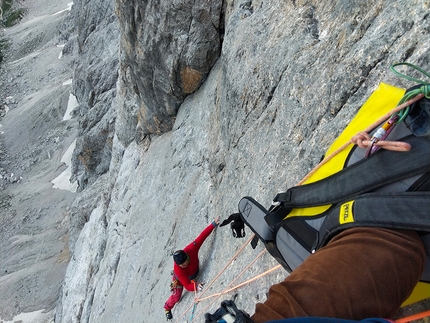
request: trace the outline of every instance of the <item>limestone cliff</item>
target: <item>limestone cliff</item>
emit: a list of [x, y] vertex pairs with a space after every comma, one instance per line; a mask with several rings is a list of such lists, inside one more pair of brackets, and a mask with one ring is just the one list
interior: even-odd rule
[[[226, 1], [221, 4], [209, 1], [197, 4], [182, 1], [164, 5], [157, 1], [147, 3], [118, 1], [116, 11], [121, 29], [120, 64], [116, 102], [117, 114], [108, 183], [111, 190], [109, 200], [98, 203], [77, 240], [65, 280], [61, 305], [57, 310], [57, 320], [61, 322], [117, 322], [130, 321], [156, 322], [163, 319], [162, 306], [167, 296], [172, 262], [170, 255], [173, 250], [186, 244], [216, 215], [224, 217], [235, 211], [241, 196], [250, 195], [268, 205], [276, 193], [298, 182], [318, 161], [329, 144], [343, 128], [381, 81], [404, 87], [411, 86], [389, 73], [389, 64], [406, 60], [429, 70], [429, 3], [421, 1], [276, 1]], [[204, 262], [201, 280], [211, 281], [243, 242], [232, 238], [228, 229], [219, 229], [202, 251]], [[239, 291], [238, 303], [251, 313], [255, 302], [264, 300], [267, 288], [286, 274], [278, 272]], [[244, 256], [234, 264], [218, 285], [214, 284], [210, 292], [219, 292], [258, 253], [247, 247]], [[251, 270], [250, 276], [273, 266], [275, 262], [268, 256]], [[189, 294], [175, 310], [175, 315], [181, 315], [192, 303], [193, 295]]]
[[[414, 84], [400, 79], [389, 71], [389, 65], [405, 60], [430, 72], [430, 2], [421, 0], [365, 1], [267, 0], [217, 1], [95, 1], [81, 0], [74, 3], [70, 15], [60, 28], [61, 38], [67, 41], [64, 51], [72, 57], [73, 79], [72, 90], [80, 105], [72, 114], [78, 128], [72, 179], [80, 185], [70, 209], [69, 248], [71, 255], [56, 309], [55, 322], [140, 322], [149, 323], [165, 321], [163, 305], [169, 294], [173, 251], [186, 245], [218, 214], [223, 218], [236, 211], [240, 198], [249, 194], [268, 207], [276, 194], [297, 183], [317, 164], [327, 147], [381, 82], [406, 88]], [[228, 227], [217, 229], [201, 249], [202, 267], [199, 279], [209, 284], [246, 241], [233, 238]], [[264, 301], [268, 287], [286, 277], [284, 270], [278, 270], [238, 290], [237, 304], [251, 314], [256, 302]], [[209, 289], [208, 295], [223, 291], [263, 249], [260, 244], [255, 251], [249, 245]], [[236, 283], [246, 280], [278, 264], [265, 253]], [[174, 319], [188, 320], [194, 295], [185, 292], [182, 301], [174, 310]], [[198, 304], [194, 322], [202, 322], [201, 313], [216, 309], [221, 300], [233, 296], [229, 293]]]

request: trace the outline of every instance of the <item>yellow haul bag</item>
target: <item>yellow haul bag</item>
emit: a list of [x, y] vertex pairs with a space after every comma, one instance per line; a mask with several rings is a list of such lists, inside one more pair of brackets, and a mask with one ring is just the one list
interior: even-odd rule
[[[405, 90], [385, 83], [381, 83], [364, 104], [353, 119], [344, 130], [337, 138], [326, 152], [325, 156], [329, 156], [347, 142], [360, 131], [362, 131], [367, 128], [380, 118], [396, 107], [399, 101], [405, 93]], [[345, 165], [345, 161], [354, 145], [351, 144], [322, 166], [302, 184], [307, 184], [321, 180], [343, 169]], [[410, 297], [404, 302], [402, 306], [406, 306], [430, 297], [430, 283], [419, 282]], [[293, 209], [288, 215], [288, 217], [305, 215], [310, 216], [323, 213], [332, 206], [330, 205], [305, 208]]]
[[[364, 104], [353, 119], [344, 130], [337, 138], [326, 152], [325, 156], [329, 155], [338, 149], [360, 131], [362, 131], [368, 127], [377, 120], [386, 114], [396, 106], [406, 90], [383, 83], [381, 83]], [[343, 169], [346, 158], [353, 146], [352, 144], [325, 164], [312, 176], [303, 184], [311, 183], [327, 177]]]
[[[362, 131], [371, 125], [377, 120], [386, 114], [395, 107], [406, 91], [400, 88], [389, 85], [381, 82], [377, 89], [371, 95], [361, 108], [353, 119], [339, 136], [335, 140], [326, 152], [324, 156], [329, 156], [347, 142], [360, 131]], [[344, 168], [346, 159], [354, 145], [350, 144], [349, 146], [341, 151], [333, 158], [319, 168], [318, 171], [308, 178], [303, 184], [307, 184], [321, 180], [338, 172]], [[297, 216], [313, 216], [325, 212], [331, 205], [294, 209], [288, 214], [288, 217]]]
[[[337, 137], [326, 152], [325, 157], [330, 156], [299, 185], [290, 188], [285, 192], [277, 194], [273, 201], [272, 207], [268, 210], [251, 197], [242, 197], [238, 206], [241, 221], [247, 225], [265, 245], [270, 254], [289, 272], [300, 266], [303, 261], [319, 248], [323, 247], [335, 234], [347, 228], [357, 226], [384, 226], [388, 228], [402, 228], [426, 232], [421, 239], [427, 244], [430, 238], [430, 225], [427, 214], [422, 212], [429, 207], [430, 182], [427, 176], [430, 172], [430, 142], [428, 133], [425, 138], [418, 135], [409, 128], [410, 124], [403, 120], [390, 129], [386, 140], [396, 140], [400, 138], [411, 145], [412, 149], [406, 153], [383, 150], [365, 160], [372, 148], [365, 149], [349, 143], [352, 137], [363, 131], [375, 131], [369, 127], [379, 128], [376, 122], [385, 123], [384, 116], [388, 118], [391, 111], [411, 93], [402, 89], [382, 82], [363, 105], [341, 134]], [[430, 297], [430, 258], [426, 256], [426, 269], [412, 293], [402, 306], [408, 305]], [[429, 99], [424, 99], [414, 113], [430, 112]], [[376, 219], [373, 215], [374, 211], [379, 207], [384, 210]], [[404, 214], [410, 211], [412, 221], [404, 221]], [[427, 119], [418, 119], [418, 124], [423, 121]], [[361, 210], [354, 215], [354, 210]], [[385, 194], [377, 194], [385, 190]], [[376, 194], [366, 194], [372, 192]]]

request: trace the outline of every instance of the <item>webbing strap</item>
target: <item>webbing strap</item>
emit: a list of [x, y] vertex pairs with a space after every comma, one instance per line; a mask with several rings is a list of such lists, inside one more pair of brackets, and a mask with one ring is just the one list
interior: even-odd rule
[[423, 137], [409, 136], [400, 140], [410, 143], [412, 147], [409, 152], [395, 152], [387, 150], [382, 150], [368, 158], [361, 160], [326, 178], [316, 182], [290, 188], [284, 193], [280, 193], [275, 197], [274, 202], [279, 202], [286, 207], [304, 207], [331, 204], [336, 204], [342, 201], [367, 192], [394, 182], [430, 171], [430, 141]]
[[291, 221], [287, 221], [283, 222], [282, 226], [298, 243], [310, 253], [315, 246], [318, 239], [318, 231], [312, 227], [303, 219], [292, 219]]
[[[379, 194], [375, 193], [364, 194], [351, 201], [344, 203], [340, 203], [328, 213], [319, 231], [319, 239], [317, 248], [324, 246], [336, 233], [347, 228], [361, 226], [413, 230], [420, 232], [430, 232], [430, 192], [403, 192]], [[347, 203], [351, 203], [347, 212]]]

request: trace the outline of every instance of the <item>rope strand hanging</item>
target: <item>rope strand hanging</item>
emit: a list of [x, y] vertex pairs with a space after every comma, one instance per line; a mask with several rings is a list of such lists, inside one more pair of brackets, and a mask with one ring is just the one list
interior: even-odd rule
[[[396, 107], [377, 120], [364, 130], [351, 138], [351, 139], [325, 158], [300, 181], [297, 185], [301, 185], [310, 177], [322, 166], [350, 145], [353, 144], [369, 149], [373, 146], [395, 151], [407, 151], [411, 148], [409, 144], [397, 141], [388, 141], [382, 140], [372, 141], [368, 133], [369, 133], [384, 122], [389, 122], [391, 118], [397, 114], [396, 123], [401, 122], [408, 114], [411, 105], [424, 97], [430, 98], [430, 85], [417, 79], [408, 77], [396, 71], [394, 67], [402, 65], [406, 65], [414, 68], [430, 78], [429, 74], [411, 64], [405, 63], [398, 63], [391, 66], [392, 71], [401, 76], [409, 80], [422, 84], [422, 86], [414, 90], [408, 91], [401, 99]], [[193, 311], [190, 320], [194, 323], [194, 313], [197, 303], [212, 298], [216, 298], [195, 317], [198, 317], [204, 313], [220, 296], [239, 288], [281, 267], [281, 265], [276, 266], [262, 274], [254, 277], [243, 283], [231, 288], [229, 288], [266, 250], [265, 249], [221, 292], [205, 297], [201, 297], [213, 284], [244, 248], [255, 236], [254, 234], [239, 250], [221, 271], [202, 292], [200, 297], [195, 296], [194, 304], [189, 307], [186, 312], [193, 306]], [[405, 323], [417, 318], [406, 320], [405, 318], [395, 321], [397, 323]], [[430, 311], [422, 313], [426, 313], [424, 317], [430, 315]], [[178, 320], [183, 317], [184, 313]]]
[[[399, 105], [395, 108], [390, 111], [366, 128], [364, 132], [369, 132], [376, 127], [396, 113], [405, 108], [424, 97], [424, 94], [418, 94], [413, 98]], [[313, 169], [296, 185], [301, 185], [321, 167], [347, 147], [352, 144], [354, 144], [352, 138], [336, 150], [331, 154], [325, 158]], [[242, 251], [249, 242], [254, 238], [255, 234], [246, 241], [238, 251], [232, 258], [228, 263], [202, 292], [201, 295], [203, 295], [213, 284], [226, 269]], [[179, 322], [182, 317], [194, 306], [193, 302], [186, 310], [178, 319], [176, 322]], [[222, 291], [219, 296], [209, 305], [203, 311], [207, 309], [211, 305], [222, 295]], [[203, 313], [201, 312], [194, 317], [198, 317]]]
[[[198, 317], [206, 312], [206, 311], [221, 295], [225, 294], [225, 291], [238, 279], [252, 266], [255, 262], [257, 260], [264, 254], [267, 249], [263, 249], [263, 250], [249, 265], [245, 267], [239, 275], [229, 284], [227, 286], [224, 291], [221, 292], [219, 296], [215, 297], [215, 299], [207, 306], [200, 312], [198, 314], [196, 317]], [[190, 323], [194, 322], [194, 320], [190, 322]]]

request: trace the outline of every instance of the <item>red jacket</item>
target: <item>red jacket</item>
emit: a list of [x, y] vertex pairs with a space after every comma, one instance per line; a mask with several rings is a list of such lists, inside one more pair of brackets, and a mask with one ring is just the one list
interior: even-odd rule
[[182, 268], [174, 262], [174, 272], [176, 276], [183, 286], [189, 291], [195, 291], [195, 286], [189, 277], [193, 277], [197, 273], [199, 266], [198, 252], [201, 246], [205, 240], [210, 234], [214, 230], [215, 226], [211, 223], [203, 230], [197, 238], [183, 249], [185, 253], [189, 256], [190, 260], [189, 264], [186, 268]]

